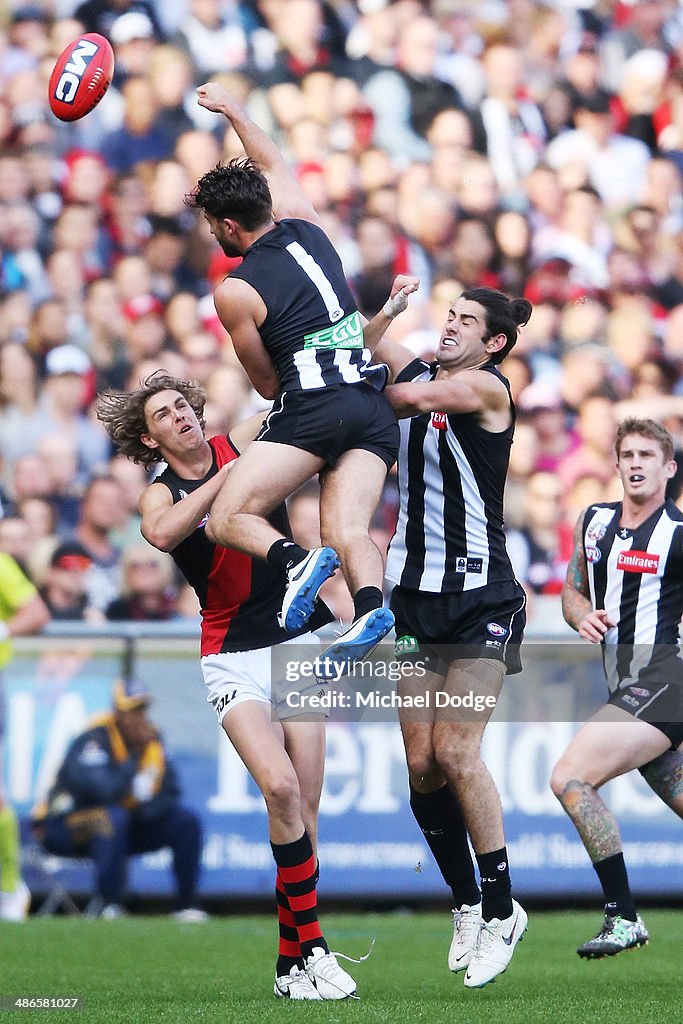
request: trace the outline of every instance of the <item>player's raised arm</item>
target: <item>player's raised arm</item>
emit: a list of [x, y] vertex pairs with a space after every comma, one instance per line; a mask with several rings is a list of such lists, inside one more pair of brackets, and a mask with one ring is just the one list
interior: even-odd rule
[[409, 296], [419, 289], [419, 278], [406, 275], [397, 275], [392, 284], [390, 295], [383, 307], [363, 328], [364, 344], [374, 355], [375, 361], [384, 363], [389, 367], [390, 379], [394, 379], [406, 365], [413, 361], [414, 355], [409, 349], [384, 337], [386, 331], [394, 319], [408, 307]]
[[307, 220], [320, 225], [320, 221], [313, 206], [295, 178], [277, 146], [262, 129], [258, 127], [241, 106], [222, 85], [216, 82], [209, 82], [197, 88], [198, 104], [210, 110], [222, 114], [229, 120], [243, 144], [246, 154], [258, 164], [267, 178], [272, 197], [275, 221], [290, 217]]

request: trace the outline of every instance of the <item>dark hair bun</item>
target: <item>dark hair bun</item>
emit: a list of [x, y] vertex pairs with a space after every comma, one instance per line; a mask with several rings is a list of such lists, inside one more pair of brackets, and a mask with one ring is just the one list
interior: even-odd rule
[[524, 326], [528, 321], [532, 312], [532, 304], [526, 299], [522, 298], [518, 298], [511, 301], [512, 313], [514, 321], [518, 326]]

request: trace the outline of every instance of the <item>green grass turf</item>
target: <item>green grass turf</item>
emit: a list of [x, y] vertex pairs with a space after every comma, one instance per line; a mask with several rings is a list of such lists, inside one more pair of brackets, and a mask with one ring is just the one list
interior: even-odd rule
[[272, 993], [276, 925], [272, 917], [258, 916], [214, 918], [206, 924], [188, 925], [157, 916], [108, 921], [70, 918], [32, 919], [22, 925], [0, 924], [0, 996], [81, 996], [86, 1004], [83, 1013], [50, 1010], [0, 1012], [0, 1019], [104, 1024], [150, 1022], [265, 1024], [282, 1021], [369, 1024], [424, 1022], [430, 1024], [635, 1024], [679, 1020], [683, 938], [683, 913], [658, 910], [643, 913], [652, 938], [649, 947], [607, 960], [588, 962], [579, 960], [574, 948], [598, 930], [600, 912], [531, 913], [528, 935], [517, 949], [509, 971], [483, 990], [470, 991], [445, 967], [451, 927], [449, 913], [328, 915], [323, 918], [326, 936], [335, 948], [358, 957], [376, 937], [375, 951], [364, 965], [348, 965], [358, 982], [362, 1000], [316, 1004], [276, 1000]]

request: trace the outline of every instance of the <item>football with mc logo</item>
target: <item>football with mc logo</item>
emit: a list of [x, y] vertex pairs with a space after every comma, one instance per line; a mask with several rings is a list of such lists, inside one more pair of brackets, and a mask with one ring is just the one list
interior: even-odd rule
[[96, 33], [88, 33], [78, 37], [63, 50], [52, 72], [49, 83], [49, 103], [54, 115], [63, 121], [75, 121], [89, 113], [99, 102], [107, 91], [113, 77], [115, 60], [112, 46], [106, 38]]

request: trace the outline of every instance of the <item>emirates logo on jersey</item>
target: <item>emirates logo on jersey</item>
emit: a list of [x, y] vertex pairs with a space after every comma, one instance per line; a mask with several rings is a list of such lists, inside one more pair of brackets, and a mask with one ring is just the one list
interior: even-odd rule
[[616, 568], [623, 571], [628, 572], [657, 574], [660, 559], [660, 555], [636, 550], [620, 551], [618, 558]]
[[442, 412], [432, 412], [431, 425], [436, 429], [442, 430], [446, 431], [448, 426], [447, 421], [447, 414]]

